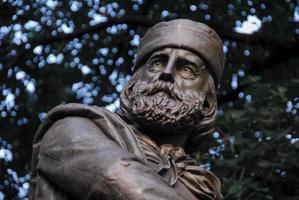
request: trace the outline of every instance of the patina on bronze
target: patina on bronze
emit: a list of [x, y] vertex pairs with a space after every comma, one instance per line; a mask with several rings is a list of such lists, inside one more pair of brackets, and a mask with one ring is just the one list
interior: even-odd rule
[[204, 24], [184, 19], [180, 19], [167, 22], [162, 22], [149, 29], [141, 41], [136, 57], [133, 76], [122, 92], [120, 99], [120, 111], [116, 114], [95, 106], [88, 106], [80, 104], [70, 104], [57, 106], [49, 112], [45, 120], [38, 129], [33, 146], [31, 187], [29, 199], [168, 199], [186, 199], [215, 200], [222, 199], [220, 188], [220, 181], [210, 172], [197, 166], [195, 162], [187, 153], [191, 153], [199, 149], [204, 138], [213, 131], [217, 105], [215, 92], [221, 78], [224, 65], [224, 57], [222, 49], [222, 42], [213, 30]]

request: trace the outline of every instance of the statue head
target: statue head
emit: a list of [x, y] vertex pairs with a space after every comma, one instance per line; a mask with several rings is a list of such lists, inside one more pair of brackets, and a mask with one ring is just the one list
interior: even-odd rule
[[170, 135], [181, 134], [188, 134], [187, 151], [191, 152], [197, 150], [199, 142], [213, 131], [217, 108], [216, 89], [220, 81], [224, 66], [225, 58], [223, 52], [223, 45], [221, 40], [214, 30], [207, 26], [201, 23], [185, 19], [179, 19], [160, 23], [149, 29], [141, 40], [137, 53], [133, 69], [134, 73], [131, 79], [126, 86], [121, 94], [121, 113], [127, 120], [136, 122], [143, 129], [159, 134], [166, 134]]

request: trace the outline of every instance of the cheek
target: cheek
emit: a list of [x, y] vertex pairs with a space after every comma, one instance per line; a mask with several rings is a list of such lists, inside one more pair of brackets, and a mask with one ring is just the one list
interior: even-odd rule
[[179, 78], [175, 80], [177, 84], [180, 88], [181, 89], [185, 92], [188, 93], [192, 93], [197, 92], [202, 88], [199, 86], [203, 85], [200, 83], [203, 81], [198, 78], [193, 80], [188, 80], [180, 78]]
[[144, 68], [139, 70], [142, 70], [141, 75], [141, 79], [143, 82], [150, 83], [158, 79], [159, 75], [159, 73], [155, 73], [151, 72], [145, 67], [142, 67]]

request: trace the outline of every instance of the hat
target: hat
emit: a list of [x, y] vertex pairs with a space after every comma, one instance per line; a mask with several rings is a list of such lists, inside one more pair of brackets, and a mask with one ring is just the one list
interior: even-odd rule
[[223, 51], [223, 44], [221, 40], [217, 34], [213, 29], [206, 25], [202, 23], [186, 19], [177, 19], [165, 22], [161, 22], [148, 29], [143, 38], [141, 39], [140, 44], [137, 50], [137, 54], [135, 60], [133, 71], [136, 71], [141, 65], [145, 63], [152, 53], [157, 50], [162, 48], [169, 47], [180, 48], [188, 50], [200, 56], [206, 63], [208, 68], [214, 79], [215, 84], [217, 87], [221, 79], [222, 73], [224, 68], [225, 58]]

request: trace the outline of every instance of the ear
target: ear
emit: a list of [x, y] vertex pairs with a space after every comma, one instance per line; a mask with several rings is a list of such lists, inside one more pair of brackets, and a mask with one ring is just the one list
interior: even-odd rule
[[208, 109], [210, 106], [210, 104], [208, 100], [207, 101], [207, 96], [206, 96], [204, 101], [203, 106], [204, 109]]
[[212, 110], [215, 105], [217, 105], [217, 101], [216, 90], [213, 78], [210, 76], [208, 76], [206, 81], [205, 94], [205, 98], [203, 103], [203, 107], [204, 111], [208, 113], [209, 112]]
[[211, 112], [214, 108], [215, 109], [216, 104], [217, 106], [217, 99], [215, 94], [207, 93], [205, 97], [205, 99], [203, 103], [203, 114], [206, 115], [206, 114]]

